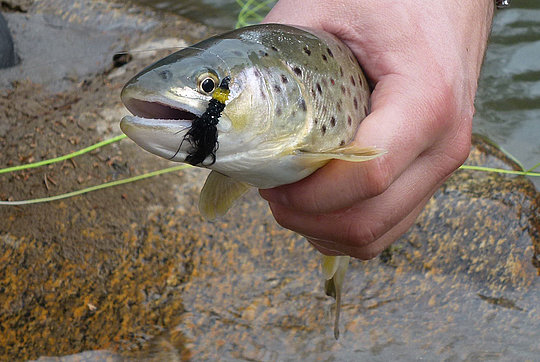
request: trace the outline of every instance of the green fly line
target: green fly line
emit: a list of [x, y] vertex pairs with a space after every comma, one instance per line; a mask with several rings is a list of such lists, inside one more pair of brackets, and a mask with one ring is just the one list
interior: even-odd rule
[[241, 9], [238, 16], [237, 21], [235, 28], [239, 28], [260, 23], [266, 14], [270, 11], [277, 1], [278, 0], [235, 0]]
[[[14, 201], [0, 201], [0, 205], [21, 205], [48, 202], [67, 198], [98, 190], [133, 182], [160, 175], [167, 173], [182, 170], [192, 166], [188, 165], [181, 165], [155, 171], [124, 179], [105, 183], [74, 191], [54, 196], [26, 200]], [[241, 8], [239, 13], [237, 22], [235, 27], [238, 28], [259, 23], [275, 4], [277, 0], [235, 0]], [[119, 135], [66, 155], [42, 161], [0, 169], [0, 174], [24, 170], [60, 162], [92, 151], [96, 149], [119, 141], [127, 137], [124, 135]], [[526, 171], [524, 166], [517, 159], [508, 152], [504, 151], [507, 156], [521, 167], [522, 171], [511, 170], [469, 165], [463, 165], [458, 169], [526, 176], [540, 177], [540, 172], [533, 172], [540, 166], [540, 162]]]
[[6, 173], [38, 167], [54, 163], [63, 161], [77, 156], [90, 152], [96, 149], [110, 144], [121, 140], [127, 137], [126, 135], [120, 135], [115, 137], [99, 142], [90, 146], [66, 155], [54, 158], [28, 164], [15, 166], [6, 168], [0, 169], [0, 174]]
[[163, 174], [181, 170], [191, 167], [190, 165], [185, 164], [176, 166], [155, 171], [132, 177], [124, 179], [109, 182], [74, 191], [58, 195], [48, 197], [16, 201], [0, 201], [0, 205], [9, 205], [13, 206], [49, 202], [84, 194], [90, 192], [111, 187], [133, 182], [156, 176]]

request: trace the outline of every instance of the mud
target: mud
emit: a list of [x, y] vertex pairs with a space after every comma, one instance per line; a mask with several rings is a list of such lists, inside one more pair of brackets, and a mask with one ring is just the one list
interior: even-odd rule
[[[351, 263], [344, 299], [341, 338], [337, 343], [332, 336], [331, 300], [323, 295], [318, 267], [319, 256], [301, 237], [276, 225], [265, 203], [252, 191], [224, 219], [213, 222], [202, 220], [196, 205], [206, 171], [191, 169], [50, 203], [15, 207], [0, 207], [0, 359], [35, 359], [40, 357], [73, 355], [71, 359], [92, 360], [152, 359], [157, 360], [274, 359], [359, 359], [386, 360], [394, 358], [477, 359], [487, 358], [532, 359], [538, 355], [540, 239], [539, 194], [526, 178], [460, 170], [436, 193], [411, 230], [376, 260]], [[114, 3], [105, 9], [101, 2], [77, 2], [75, 7], [53, 0], [30, 5], [27, 12], [6, 17], [25, 16], [30, 24], [35, 17], [50, 17], [49, 24], [63, 24], [66, 29], [92, 26], [95, 33], [104, 32], [108, 50], [99, 55], [98, 67], [64, 74], [54, 86], [43, 77], [32, 78], [37, 62], [22, 70], [0, 90], [0, 165], [4, 167], [60, 156], [120, 133], [117, 122], [126, 111], [120, 103], [119, 90], [131, 76], [168, 51], [145, 58], [143, 53], [133, 52], [133, 59], [124, 65], [112, 61], [116, 49], [150, 48], [158, 44], [192, 43], [210, 34], [210, 30], [180, 18]], [[70, 161], [0, 176], [0, 200], [18, 200], [54, 195], [170, 166], [169, 162], [154, 157], [125, 140]], [[516, 166], [489, 143], [477, 137], [468, 163], [510, 169]], [[124, 27], [98, 21], [105, 10]], [[25, 32], [14, 32], [16, 45]], [[142, 24], [152, 24], [140, 31], [136, 29]], [[171, 34], [183, 36], [171, 41]], [[124, 13], [130, 18], [122, 23]]]

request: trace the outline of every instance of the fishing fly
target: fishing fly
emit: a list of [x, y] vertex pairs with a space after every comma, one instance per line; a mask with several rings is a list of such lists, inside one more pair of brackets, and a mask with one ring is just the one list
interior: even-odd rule
[[[184, 137], [183, 141], [187, 140], [190, 144], [192, 148], [188, 153], [185, 161], [192, 165], [197, 165], [203, 162], [209, 156], [213, 159], [209, 165], [215, 164], [216, 158], [216, 153], [219, 146], [218, 142], [217, 125], [220, 117], [225, 107], [225, 103], [229, 96], [229, 88], [230, 76], [223, 78], [220, 84], [214, 91], [208, 105], [207, 109], [201, 116], [194, 119], [191, 127]], [[201, 86], [205, 87], [205, 83]]]

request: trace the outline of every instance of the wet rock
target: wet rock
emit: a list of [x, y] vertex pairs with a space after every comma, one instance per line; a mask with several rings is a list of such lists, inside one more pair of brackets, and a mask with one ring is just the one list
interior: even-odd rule
[[4, 16], [0, 12], [0, 68], [6, 68], [14, 66], [18, 60], [14, 50], [13, 41], [10, 31]]
[[[15, 12], [5, 14], [11, 28], [22, 63], [18, 66], [0, 72], [0, 88], [10, 87], [12, 82], [24, 79], [43, 85], [53, 92], [65, 91], [94, 76], [114, 68], [114, 55], [131, 49], [130, 45], [146, 33], [152, 32], [153, 37], [164, 38], [164, 29], [170, 27], [181, 33], [185, 38], [194, 40], [194, 36], [200, 37], [204, 32], [204, 28], [181, 18], [155, 12], [120, 2], [87, 1], [81, 0], [49, 0], [36, 2], [30, 5], [27, 12]], [[146, 37], [146, 41], [153, 41], [152, 37]]]
[[[324, 295], [318, 263], [320, 258], [301, 237], [273, 228], [271, 217], [255, 212], [257, 206], [242, 205], [223, 221], [223, 229], [237, 224], [244, 234], [234, 237], [231, 248], [210, 241], [202, 248], [198, 276], [187, 281], [183, 295], [186, 311], [180, 325], [175, 328], [183, 333], [190, 342], [186, 346], [197, 360], [223, 357], [233, 359], [277, 360], [288, 359], [354, 360], [431, 359], [463, 360], [484, 358], [517, 359], [534, 359], [540, 350], [535, 341], [540, 325], [540, 282], [538, 266], [532, 262], [540, 250], [538, 230], [540, 226], [539, 194], [527, 178], [460, 170], [455, 173], [436, 193], [411, 229], [385, 252], [384, 257], [366, 262], [353, 261], [347, 276], [342, 312], [342, 333], [337, 343], [332, 336], [332, 300]], [[495, 148], [476, 137], [468, 164], [510, 169], [517, 167]], [[230, 243], [224, 234], [224, 243]]]
[[29, 11], [33, 4], [34, 4], [35, 0], [3, 0], [1, 4], [2, 8], [6, 9], [6, 10], [18, 12], [25, 12]]

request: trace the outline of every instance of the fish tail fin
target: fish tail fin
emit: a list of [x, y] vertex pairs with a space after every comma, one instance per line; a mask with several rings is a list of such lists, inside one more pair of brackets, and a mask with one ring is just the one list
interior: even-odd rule
[[330, 296], [336, 299], [335, 307], [334, 336], [336, 340], [339, 338], [339, 322], [341, 306], [342, 289], [345, 276], [349, 264], [350, 256], [329, 256], [323, 255], [322, 265], [322, 269], [325, 280], [325, 293]]

